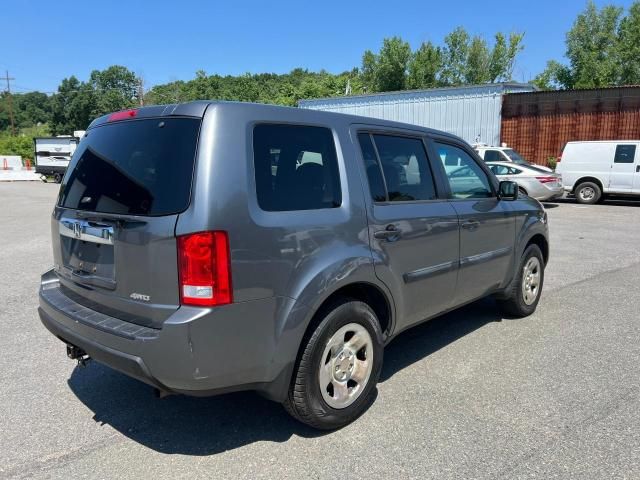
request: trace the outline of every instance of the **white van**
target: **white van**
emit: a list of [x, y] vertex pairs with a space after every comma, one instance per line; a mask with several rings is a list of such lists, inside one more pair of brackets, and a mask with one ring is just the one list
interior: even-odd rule
[[640, 140], [623, 141], [588, 141], [568, 142], [563, 150], [562, 155], [557, 164], [556, 172], [561, 173], [566, 191], [573, 193], [579, 203], [590, 204], [598, 202], [608, 194], [625, 195], [640, 195], [640, 153]]

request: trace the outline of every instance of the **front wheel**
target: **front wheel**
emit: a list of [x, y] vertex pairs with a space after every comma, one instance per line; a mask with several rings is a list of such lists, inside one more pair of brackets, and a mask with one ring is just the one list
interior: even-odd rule
[[59, 173], [54, 173], [53, 178], [55, 183], [56, 183], [60, 184], [62, 180], [62, 175]]
[[367, 409], [375, 397], [375, 388], [381, 371], [383, 355], [382, 333], [376, 315], [368, 305], [362, 302], [350, 299], [342, 299], [323, 311], [320, 321], [315, 330], [305, 337], [301, 353], [287, 399], [284, 403], [285, 408], [295, 418], [312, 427], [325, 430], [339, 428], [353, 421]]
[[498, 299], [499, 306], [508, 314], [518, 317], [524, 317], [530, 315], [536, 310], [540, 297], [544, 281], [544, 258], [540, 249], [537, 245], [533, 244], [527, 247], [521, 259], [516, 275], [508, 292], [506, 298]]

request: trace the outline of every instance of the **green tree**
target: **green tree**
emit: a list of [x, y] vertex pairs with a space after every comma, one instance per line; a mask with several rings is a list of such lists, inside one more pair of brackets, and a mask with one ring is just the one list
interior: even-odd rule
[[31, 136], [21, 135], [14, 136], [6, 132], [0, 136], [0, 154], [5, 155], [18, 155], [22, 157], [24, 162], [25, 159], [33, 159], [34, 149], [33, 139]]
[[102, 71], [95, 70], [91, 72], [90, 78], [88, 82], [93, 91], [95, 99], [92, 114], [95, 117], [114, 111], [130, 108], [137, 105], [139, 81], [135, 74], [123, 66], [113, 65]]
[[441, 75], [442, 84], [454, 86], [465, 84], [466, 68], [469, 50], [470, 37], [466, 30], [462, 27], [457, 27], [455, 30], [447, 35], [444, 40], [443, 55], [443, 67]]
[[57, 93], [53, 95], [51, 113], [51, 129], [53, 134], [69, 134], [73, 131], [86, 129], [93, 119], [102, 115], [115, 111], [130, 108], [137, 104], [137, 96], [138, 80], [133, 72], [121, 66], [112, 66], [102, 71], [94, 70], [91, 74], [88, 82], [82, 82], [74, 76], [64, 79], [58, 88]]
[[363, 55], [362, 59], [361, 76], [361, 80], [367, 92], [373, 92], [377, 91], [377, 81], [376, 77], [377, 71], [377, 58], [375, 54], [370, 50], [366, 50]]
[[[566, 56], [569, 61], [569, 65], [563, 65], [556, 62], [549, 62], [546, 70], [537, 77], [536, 82], [544, 83], [548, 86], [556, 86], [567, 89], [578, 88], [592, 88], [619, 84], [621, 80], [620, 74], [621, 64], [621, 47], [620, 36], [623, 29], [621, 21], [623, 9], [609, 5], [599, 9], [591, 0], [583, 13], [579, 14], [572, 27], [566, 35]], [[628, 34], [629, 39], [633, 38], [631, 24], [623, 28]]]
[[411, 49], [410, 45], [399, 37], [393, 37], [389, 39], [384, 39], [383, 44], [377, 59], [377, 86], [379, 91], [388, 91], [401, 90], [405, 89], [408, 64], [411, 57]]
[[489, 64], [489, 82], [508, 81], [512, 80], [513, 72], [517, 56], [524, 48], [523, 44], [524, 34], [513, 32], [509, 35], [509, 41], [507, 42], [505, 35], [499, 31], [495, 36], [495, 42], [490, 55]]
[[466, 84], [480, 84], [492, 81], [490, 70], [490, 52], [486, 41], [482, 38], [478, 36], [474, 36], [469, 44], [466, 61], [464, 67], [464, 80]]
[[619, 53], [620, 75], [619, 84], [635, 85], [640, 84], [640, 1], [636, 1], [631, 5], [628, 15], [622, 19], [619, 29], [619, 44], [618, 49]]
[[439, 86], [439, 75], [442, 68], [442, 53], [440, 48], [435, 46], [430, 41], [422, 44], [419, 48], [413, 55], [409, 64], [408, 70], [407, 83], [408, 88], [416, 89], [433, 88]]
[[86, 129], [92, 119], [92, 113], [95, 109], [95, 98], [94, 93], [90, 85], [79, 81], [75, 76], [71, 76], [62, 80], [57, 92], [52, 99], [52, 111], [51, 130], [53, 135], [66, 134], [70, 134], [75, 130]]
[[365, 51], [362, 61], [362, 81], [368, 91], [382, 92], [389, 91], [402, 90], [406, 88], [407, 74], [409, 63], [412, 57], [412, 53], [410, 45], [399, 37], [392, 37], [383, 39], [383, 44], [378, 54], [375, 54], [369, 50]]

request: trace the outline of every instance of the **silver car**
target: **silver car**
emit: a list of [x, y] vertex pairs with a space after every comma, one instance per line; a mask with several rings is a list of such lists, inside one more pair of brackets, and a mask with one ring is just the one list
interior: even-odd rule
[[516, 165], [510, 162], [486, 162], [493, 173], [502, 181], [506, 180], [515, 181], [518, 185], [520, 194], [527, 195], [540, 201], [546, 201], [561, 197], [563, 193], [562, 175], [555, 173], [546, 171], [534, 166]]

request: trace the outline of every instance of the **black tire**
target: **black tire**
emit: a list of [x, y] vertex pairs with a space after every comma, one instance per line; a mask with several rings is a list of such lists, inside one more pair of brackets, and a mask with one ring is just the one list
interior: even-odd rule
[[56, 183], [60, 184], [62, 180], [62, 175], [59, 173], [54, 173], [53, 178], [55, 183]]
[[528, 196], [528, 195], [527, 191], [523, 188], [522, 187], [518, 187], [519, 196]]
[[[316, 429], [329, 430], [343, 427], [358, 418], [371, 404], [375, 398], [376, 386], [382, 367], [384, 349], [380, 324], [373, 310], [365, 303], [350, 298], [341, 298], [322, 310], [316, 317], [316, 326], [310, 330], [303, 340], [300, 354], [297, 361], [288, 396], [284, 403], [284, 407], [294, 418]], [[357, 323], [366, 329], [372, 340], [373, 359], [371, 372], [361, 394], [348, 406], [338, 409], [330, 407], [323, 397], [318, 376], [323, 354], [330, 339], [339, 329], [351, 323]]]
[[602, 197], [602, 190], [596, 183], [592, 182], [583, 182], [577, 186], [574, 190], [574, 194], [577, 201], [582, 204], [594, 204], [599, 202]]
[[[544, 283], [544, 271], [545, 267], [543, 254], [537, 245], [531, 244], [525, 250], [519, 263], [516, 275], [508, 289], [503, 297], [497, 299], [498, 304], [503, 311], [509, 315], [516, 317], [525, 317], [531, 315], [536, 309], [541, 296]], [[523, 291], [524, 273], [525, 268], [532, 257], [537, 258], [539, 265], [539, 280], [535, 300], [530, 303], [526, 303]]]

